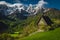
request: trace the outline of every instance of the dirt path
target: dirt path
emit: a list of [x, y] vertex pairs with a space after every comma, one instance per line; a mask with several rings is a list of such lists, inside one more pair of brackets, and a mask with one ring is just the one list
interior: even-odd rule
[[29, 36], [33, 35], [39, 32], [44, 32], [44, 31], [39, 29], [38, 31], [37, 29], [37, 31], [30, 34]]

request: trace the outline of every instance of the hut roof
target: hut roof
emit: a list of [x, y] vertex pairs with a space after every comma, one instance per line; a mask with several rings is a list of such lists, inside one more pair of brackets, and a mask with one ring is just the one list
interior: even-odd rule
[[43, 18], [47, 24], [47, 25], [51, 26], [51, 24], [53, 24], [52, 20], [47, 16], [42, 15], [39, 20], [38, 22], [39, 24], [39, 21]]

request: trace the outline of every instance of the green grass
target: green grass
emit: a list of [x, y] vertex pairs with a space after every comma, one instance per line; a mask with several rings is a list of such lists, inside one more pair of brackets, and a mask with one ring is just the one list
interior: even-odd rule
[[24, 38], [23, 38], [19, 40], [60, 40], [60, 28], [58, 28], [56, 29], [51, 31], [45, 32], [37, 33], [31, 36], [28, 36]]
[[18, 37], [19, 34], [10, 34], [11, 37]]

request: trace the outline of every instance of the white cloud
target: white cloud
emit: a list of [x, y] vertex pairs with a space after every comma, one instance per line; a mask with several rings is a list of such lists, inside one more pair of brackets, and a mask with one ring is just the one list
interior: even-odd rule
[[[7, 5], [5, 6], [9, 7], [6, 11], [10, 13], [10, 14], [13, 13], [17, 8], [20, 12], [21, 9], [24, 9], [24, 5], [20, 3], [13, 3], [15, 4], [8, 3], [4, 1], [0, 1], [0, 5]], [[12, 9], [11, 10], [11, 8], [12, 8]]]
[[3, 5], [7, 5], [5, 6], [12, 7], [17, 6], [18, 7], [24, 5], [20, 3], [16, 3], [14, 4], [8, 3], [4, 1], [0, 1], [0, 6], [2, 4]]
[[37, 7], [41, 8], [40, 9], [44, 7], [45, 4], [49, 4], [43, 0], [42, 0], [38, 2]]
[[12, 5], [4, 1], [0, 1], [0, 5], [1, 4], [4, 5], [2, 4], [8, 5]]
[[[25, 9], [24, 6], [26, 7], [27, 6], [27, 8], [35, 6], [33, 9], [35, 8], [36, 11], [35, 14], [37, 13], [39, 9], [44, 8], [44, 5], [47, 4], [49, 4], [43, 0], [41, 0], [37, 3], [39, 4], [32, 5], [32, 4], [29, 6], [21, 3], [20, 2], [19, 0], [14, 0], [17, 2], [13, 4], [5, 2], [6, 1], [0, 1], [0, 4], [4, 4], [8, 6], [9, 7], [15, 7], [14, 10], [19, 9], [20, 10], [21, 9]], [[32, 11], [32, 8], [31, 9]]]
[[41, 0], [37, 3], [39, 4], [36, 4], [35, 10], [37, 11], [33, 14], [37, 14], [37, 13], [42, 11], [43, 13], [42, 8], [44, 8], [44, 5], [47, 4], [49, 4], [43, 0]]

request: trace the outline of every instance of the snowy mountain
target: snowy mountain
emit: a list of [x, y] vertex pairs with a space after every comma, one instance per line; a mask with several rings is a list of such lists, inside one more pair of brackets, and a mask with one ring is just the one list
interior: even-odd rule
[[12, 5], [11, 4], [7, 4], [6, 2], [4, 3], [0, 3], [0, 13], [2, 13], [2, 12], [6, 15], [12, 14], [14, 12], [18, 9], [19, 11], [20, 13], [22, 8], [24, 11], [24, 6], [22, 4], [16, 3]]
[[[0, 13], [4, 13], [4, 15], [9, 15], [16, 12], [16, 10], [20, 11], [18, 12], [21, 13], [25, 12], [23, 13], [27, 13], [29, 14], [24, 14], [25, 16], [34, 15], [35, 15], [40, 12], [42, 12], [46, 9], [42, 9], [44, 8], [44, 4], [48, 4], [42, 0], [38, 2], [39, 3], [35, 5], [35, 6], [34, 8], [32, 4], [31, 4], [27, 7], [23, 4], [19, 3], [11, 4], [4, 1], [1, 1], [0, 4]], [[22, 11], [23, 9], [25, 11], [22, 12]], [[22, 10], [21, 10], [21, 9], [22, 9]]]

